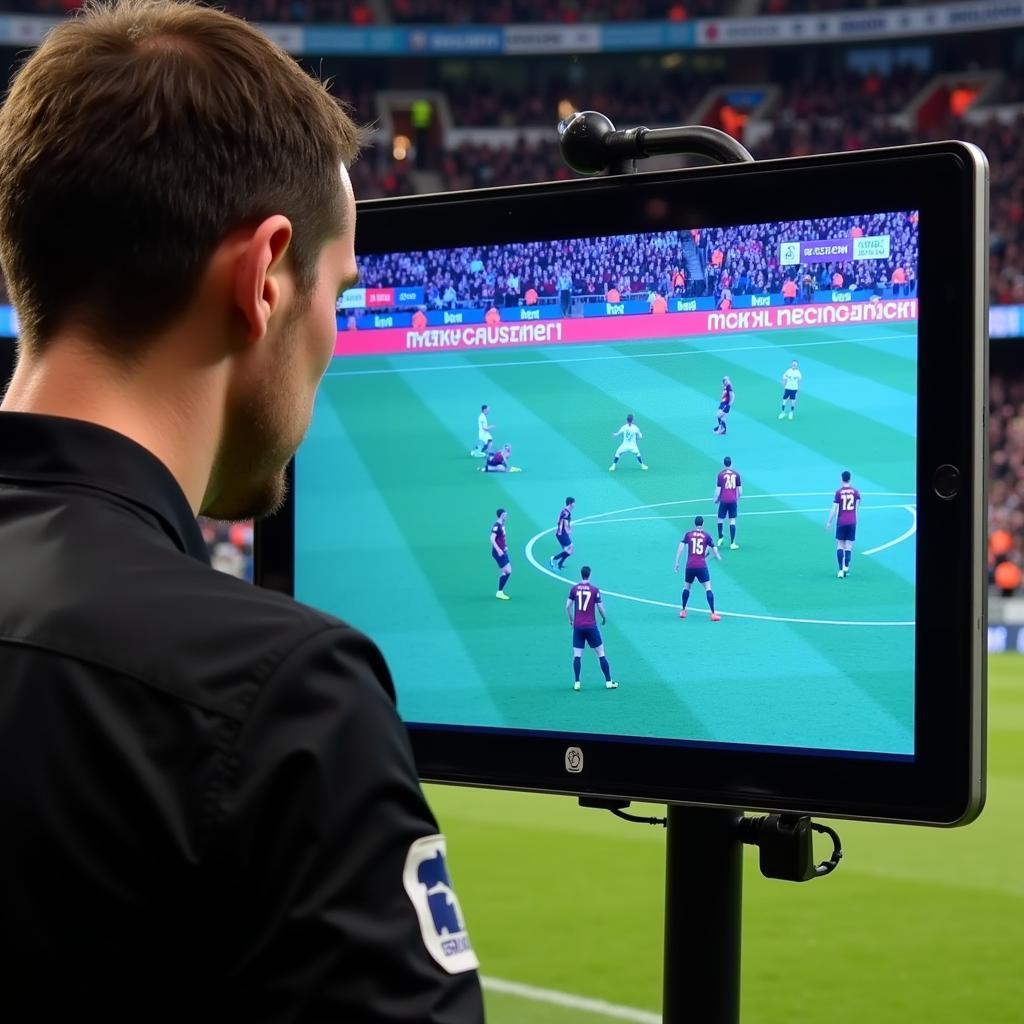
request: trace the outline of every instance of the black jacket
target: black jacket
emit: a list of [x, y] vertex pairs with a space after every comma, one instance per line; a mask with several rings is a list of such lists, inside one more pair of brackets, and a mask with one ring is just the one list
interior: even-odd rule
[[[429, 908], [441, 908], [445, 940], [463, 923], [457, 903], [431, 866], [419, 890], [410, 848], [438, 829], [420, 789], [385, 662], [373, 643], [338, 620], [210, 569], [200, 532], [177, 482], [155, 457], [120, 434], [75, 420], [0, 412], [0, 1018], [6, 1023], [69, 1019], [68, 1010], [91, 1008], [105, 1021], [376, 1022], [473, 1022], [482, 1020], [480, 989], [464, 933], [429, 948]], [[457, 947], [456, 974], [440, 967], [437, 949]], [[430, 843], [431, 865], [444, 863]]]

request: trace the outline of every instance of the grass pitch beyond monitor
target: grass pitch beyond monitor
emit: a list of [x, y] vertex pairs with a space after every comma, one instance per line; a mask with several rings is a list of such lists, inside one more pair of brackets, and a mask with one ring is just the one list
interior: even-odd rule
[[[888, 178], [872, 184], [885, 156], [727, 169], [364, 207], [359, 228], [361, 284], [340, 297], [338, 344], [294, 468], [292, 582], [295, 596], [365, 629], [386, 654], [425, 776], [452, 781], [936, 821], [968, 818], [980, 802], [978, 773], [980, 410], [979, 167], [962, 148], [916, 152], [948, 176], [941, 203], [909, 151], [888, 158]], [[942, 756], [959, 761], [959, 780], [942, 782]]]

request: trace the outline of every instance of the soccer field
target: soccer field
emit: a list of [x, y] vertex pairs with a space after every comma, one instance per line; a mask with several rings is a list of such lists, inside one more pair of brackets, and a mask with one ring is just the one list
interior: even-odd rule
[[[847, 855], [833, 875], [801, 885], [762, 879], [753, 849], [744, 854], [743, 1024], [788, 1024], [827, 1020], [835, 1024], [1014, 1024], [1024, 1019], [1024, 975], [1019, 968], [1024, 941], [1024, 884], [1019, 867], [1024, 832], [1024, 657], [1008, 655], [990, 659], [989, 794], [981, 819], [965, 829], [940, 830], [849, 822], [836, 822]], [[570, 798], [434, 787], [427, 793], [449, 839], [449, 863], [485, 975], [497, 981], [487, 992], [489, 1024], [596, 1024], [613, 1020], [656, 1021], [661, 1001], [664, 862], [664, 830], [624, 823], [604, 812], [580, 809]], [[579, 998], [611, 1003], [600, 1013], [583, 1010]], [[510, 996], [503, 981], [539, 989]]]
[[[296, 472], [296, 595], [367, 630], [383, 648], [395, 675], [401, 712], [406, 721], [771, 745], [912, 753], [916, 395], [916, 325], [875, 324], [639, 342], [335, 359], [321, 389], [310, 434], [299, 453]], [[743, 478], [736, 550], [709, 564], [721, 622], [711, 623], [701, 586], [695, 583], [685, 623], [677, 618], [683, 576], [672, 571], [677, 543], [698, 513], [715, 534], [715, 479], [727, 454]], [[619, 690], [608, 693], [592, 653], [584, 655], [583, 692], [574, 694], [565, 599], [582, 563], [591, 565], [610, 618], [603, 637]], [[836, 580], [835, 541], [824, 525], [843, 468], [863, 494], [851, 576]], [[519, 475], [483, 474], [472, 457], [477, 413], [488, 402], [497, 443], [511, 442]], [[506, 508], [512, 570], [507, 603], [494, 600], [498, 575], [488, 550], [497, 507]], [[557, 513], [568, 495], [575, 497], [575, 553], [561, 576], [548, 568]], [[628, 454], [610, 474], [616, 431], [629, 411], [636, 415], [647, 473]], [[796, 357], [804, 376], [796, 418], [779, 420], [782, 372]], [[711, 432], [724, 374], [733, 380], [737, 398], [725, 438]]]

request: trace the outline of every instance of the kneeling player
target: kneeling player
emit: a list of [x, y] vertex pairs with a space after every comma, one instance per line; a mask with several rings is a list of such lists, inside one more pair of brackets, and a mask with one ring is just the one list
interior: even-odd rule
[[680, 618], [685, 619], [687, 615], [686, 609], [690, 594], [690, 585], [695, 579], [704, 585], [712, 621], [720, 621], [720, 616], [715, 610], [714, 595], [712, 591], [709, 571], [707, 567], [707, 557], [709, 550], [719, 561], [721, 557], [713, 539], [703, 528], [704, 520], [701, 515], [694, 518], [695, 529], [688, 531], [679, 543], [677, 550], [674, 571], [678, 573], [680, 560], [684, 550], [688, 553], [685, 570], [685, 583], [681, 598]]
[[572, 646], [573, 650], [574, 690], [578, 692], [581, 688], [580, 678], [582, 654], [585, 645], [589, 645], [596, 653], [606, 681], [606, 689], [615, 689], [619, 685], [611, 679], [610, 666], [605, 654], [602, 638], [596, 622], [596, 612], [600, 613], [603, 625], [607, 622], [600, 591], [589, 582], [591, 573], [590, 566], [582, 566], [580, 571], [581, 581], [571, 588], [566, 605], [567, 615], [573, 630]]
[[520, 468], [511, 465], [510, 461], [512, 448], [510, 444], [506, 444], [500, 450], [490, 453], [487, 457], [484, 466], [480, 467], [480, 472], [502, 472], [515, 473], [522, 472]]

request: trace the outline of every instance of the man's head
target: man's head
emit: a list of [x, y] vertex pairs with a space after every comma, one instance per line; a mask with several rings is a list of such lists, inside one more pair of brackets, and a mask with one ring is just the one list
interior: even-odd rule
[[567, 508], [572, 509], [575, 503], [574, 497], [568, 496], [566, 498], [565, 504]]
[[798, 360], [794, 359], [791, 364], [792, 369], [796, 370], [798, 367]]
[[851, 479], [851, 472], [848, 470], [844, 470], [841, 475], [842, 482], [845, 484], [849, 483]]
[[[127, 373], [152, 356], [153, 347], [188, 323], [210, 343], [162, 355], [171, 371], [195, 363], [225, 368], [218, 448], [202, 508], [214, 516], [233, 517], [266, 512], [283, 496], [283, 468], [307, 428], [315, 389], [333, 350], [335, 298], [354, 276], [354, 205], [345, 167], [357, 154], [360, 131], [326, 91], [256, 29], [222, 12], [171, 0], [117, 0], [59, 24], [20, 69], [0, 115], [0, 259], [19, 317], [23, 358], [39, 359], [70, 334], [88, 341], [105, 360]], [[154, 408], [168, 396], [153, 394]]]
[[481, 412], [486, 414], [488, 412], [489, 406], [486, 404], [482, 404], [481, 407]]
[[631, 413], [627, 415], [626, 420], [627, 424], [632, 424], [634, 421], [634, 417], [632, 413]]
[[505, 444], [502, 449], [505, 456], [511, 455], [512, 449], [511, 444]]
[[694, 518], [694, 525], [698, 528], [703, 527], [704, 523], [704, 516], [699, 515]]
[[498, 508], [496, 511], [496, 518], [499, 523], [504, 524], [507, 516], [507, 511], [503, 508]]
[[726, 467], [731, 467], [732, 463], [731, 457], [727, 456], [723, 458], [723, 465]]
[[589, 580], [591, 575], [591, 566], [583, 565], [580, 570], [581, 580]]

